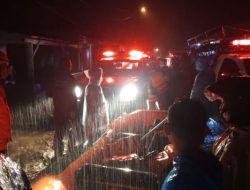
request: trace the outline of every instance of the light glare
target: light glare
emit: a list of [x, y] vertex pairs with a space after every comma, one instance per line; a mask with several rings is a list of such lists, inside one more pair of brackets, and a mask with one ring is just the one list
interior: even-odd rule
[[107, 77], [109, 78], [106, 78], [106, 82], [109, 83], [113, 83], [114, 81], [115, 80], [111, 77]]
[[136, 96], [137, 96], [138, 90], [136, 86], [132, 84], [129, 84], [127, 85], [121, 89], [120, 94], [120, 100], [123, 101], [130, 101], [135, 100]]
[[104, 53], [103, 51], [103, 56], [110, 57], [110, 56], [114, 56], [114, 52], [112, 51], [105, 51]]
[[240, 40], [233, 40], [232, 43], [234, 45], [244, 45], [242, 46], [246, 45], [250, 45], [250, 39], [242, 39]]
[[144, 16], [147, 12], [146, 7], [144, 6], [143, 5], [140, 9], [140, 11]]
[[131, 50], [129, 53], [129, 59], [134, 60], [138, 60], [142, 59], [143, 55], [143, 52], [135, 50]]
[[77, 98], [80, 98], [82, 94], [82, 89], [78, 86], [76, 86], [74, 90], [74, 92]]

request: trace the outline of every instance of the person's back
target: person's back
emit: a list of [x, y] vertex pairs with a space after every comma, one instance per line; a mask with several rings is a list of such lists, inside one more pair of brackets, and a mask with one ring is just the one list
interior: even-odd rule
[[59, 117], [58, 119], [63, 116], [64, 117], [68, 117], [68, 113], [71, 111], [75, 111], [76, 106], [76, 102], [75, 98], [74, 93], [75, 82], [73, 78], [70, 74], [71, 73], [67, 73], [60, 71], [56, 73], [55, 76], [53, 83], [53, 90], [52, 94], [54, 106], [54, 111], [55, 117]]
[[102, 80], [102, 72], [103, 72], [101, 68], [91, 68], [93, 69], [86, 70], [85, 73], [87, 77], [89, 80], [89, 82], [85, 89], [84, 102], [83, 108], [82, 125], [84, 126], [85, 132], [85, 137], [88, 138], [98, 137], [106, 128], [109, 123], [108, 108], [108, 106], [102, 90], [101, 84]]
[[200, 151], [195, 154], [189, 155], [178, 156], [174, 158], [173, 163], [173, 168], [166, 179], [164, 185], [162, 186], [162, 190], [174, 190], [178, 189], [193, 190], [212, 190], [221, 189], [220, 184], [222, 179], [220, 171], [220, 166], [217, 160], [210, 154], [204, 151]]
[[204, 138], [205, 134], [205, 128], [207, 119], [205, 110], [202, 105], [198, 101], [186, 99], [176, 103], [171, 106], [168, 112], [168, 116], [169, 126], [166, 128], [168, 136], [169, 141], [174, 145], [175, 151], [175, 155], [173, 163], [173, 168], [166, 178], [162, 186], [162, 190], [169, 190], [184, 189], [191, 190], [205, 189], [209, 190], [220, 189], [222, 188], [222, 175], [220, 165], [213, 155], [203, 151], [200, 147]]
[[[156, 109], [167, 110], [168, 106], [173, 102], [174, 98], [172, 91], [170, 89], [170, 72], [168, 68], [166, 67], [162, 67], [162, 68], [156, 65], [147, 73], [148, 75], [148, 80], [147, 93], [148, 109]], [[159, 108], [157, 108], [156, 103], [158, 104]]]
[[64, 150], [64, 144], [63, 139], [69, 132], [69, 122], [70, 120], [74, 120], [76, 116], [77, 106], [76, 97], [75, 99], [74, 91], [75, 83], [74, 79], [71, 75], [70, 70], [71, 72], [71, 63], [70, 59], [63, 59], [58, 69], [55, 73], [55, 75], [51, 85], [51, 92], [50, 92], [53, 99], [54, 111], [54, 116], [53, 114], [55, 132], [54, 139], [54, 143], [55, 157], [58, 157], [62, 155]]
[[218, 106], [216, 102], [209, 102], [204, 93], [205, 88], [215, 82], [215, 75], [213, 71], [209, 65], [209, 61], [208, 58], [204, 57], [199, 57], [196, 62], [196, 69], [198, 72], [195, 78], [191, 92], [190, 97], [192, 99], [197, 100], [203, 103], [209, 117], [217, 117], [219, 113], [218, 110]]

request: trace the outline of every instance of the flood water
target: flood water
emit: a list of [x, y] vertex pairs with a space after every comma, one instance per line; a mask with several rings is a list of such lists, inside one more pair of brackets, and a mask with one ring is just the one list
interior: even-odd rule
[[35, 178], [38, 174], [40, 172], [48, 165], [51, 159], [54, 155], [54, 152], [52, 148], [53, 140], [53, 136], [54, 132], [52, 131], [26, 131], [14, 130], [13, 133], [13, 139], [9, 146], [9, 155], [13, 161], [15, 161], [20, 164], [20, 165], [26, 173], [29, 179], [31, 180]]
[[54, 133], [52, 124], [53, 110], [52, 101], [51, 97], [46, 99], [41, 99], [29, 104], [19, 105], [11, 107], [12, 113], [12, 141], [9, 145], [9, 149], [8, 153], [11, 159], [19, 163], [27, 175], [30, 180], [34, 179], [49, 163], [54, 156], [53, 147], [53, 139]]

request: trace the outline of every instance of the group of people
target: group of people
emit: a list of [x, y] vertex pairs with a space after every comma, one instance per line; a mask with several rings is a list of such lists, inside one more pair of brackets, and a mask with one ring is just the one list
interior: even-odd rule
[[[242, 93], [235, 93], [242, 90], [237, 88], [240, 87], [247, 89], [250, 84], [250, 78], [247, 82], [240, 78], [233, 79], [233, 81], [222, 81], [226, 83], [221, 85], [218, 93], [218, 86], [219, 81], [215, 81], [215, 75], [211, 67], [209, 58], [205, 57], [197, 57], [193, 65], [185, 62], [185, 70], [180, 62], [174, 59], [170, 67], [166, 67], [164, 62], [151, 70], [148, 75], [148, 109], [155, 109], [168, 110], [168, 123], [166, 130], [170, 143], [174, 145], [175, 155], [173, 162], [173, 168], [166, 178], [162, 186], [162, 190], [189, 189], [227, 189], [231, 190], [246, 189], [250, 188], [250, 133], [249, 128], [250, 121], [249, 117], [250, 109], [250, 95], [244, 89]], [[223, 132], [214, 138], [212, 146], [208, 149], [204, 148], [204, 138], [212, 133], [209, 128], [208, 123], [211, 119], [216, 122], [218, 126], [222, 127]], [[237, 87], [234, 87], [234, 91], [219, 93], [224, 87], [231, 89], [233, 85]], [[234, 85], [234, 80], [237, 80], [237, 85]], [[158, 60], [161, 62], [165, 60]]]
[[[205, 57], [199, 57], [195, 64], [197, 72], [190, 95], [187, 99], [180, 100], [172, 104], [168, 110], [168, 124], [166, 128], [168, 139], [173, 145], [175, 150], [175, 156], [173, 162], [173, 168], [166, 178], [162, 186], [162, 190], [183, 189], [226, 189], [228, 190], [249, 189], [250, 185], [250, 151], [249, 147], [250, 143], [250, 121], [249, 117], [250, 109], [250, 96], [246, 89], [250, 86], [250, 78], [233, 77], [219, 81], [215, 81], [215, 77], [213, 72], [209, 66], [209, 60]], [[208, 129], [207, 125], [208, 117], [212, 117], [223, 124], [224, 128], [224, 132], [220, 136], [214, 143], [211, 151], [203, 150], [202, 145], [205, 137], [208, 133]]]
[[[55, 158], [58, 158], [63, 155], [65, 147], [64, 139], [67, 135], [68, 139], [68, 150], [73, 150], [78, 136], [78, 140], [82, 140], [82, 137], [89, 140], [98, 137], [103, 131], [109, 122], [107, 104], [101, 87], [102, 75], [102, 68], [93, 68], [85, 70], [85, 74], [89, 81], [85, 89], [84, 95], [83, 106], [79, 106], [74, 93], [74, 89], [77, 83], [71, 74], [72, 66], [71, 59], [64, 56], [58, 67], [51, 84], [51, 89], [50, 93], [53, 99], [54, 111], [54, 124], [55, 128], [54, 143]], [[83, 107], [82, 118], [79, 114], [79, 107]]]
[[[160, 67], [150, 71], [149, 79], [147, 84], [148, 90], [149, 109], [154, 109], [157, 101], [159, 104], [159, 109], [168, 110], [168, 123], [166, 127], [166, 132], [169, 142], [173, 144], [175, 152], [172, 169], [165, 179], [162, 185], [162, 190], [191, 189], [222, 189], [233, 190], [240, 189], [244, 190], [250, 188], [250, 134], [249, 130], [250, 120], [247, 113], [250, 113], [250, 96], [245, 94], [229, 93], [218, 93], [216, 88], [217, 82], [215, 82], [213, 73], [208, 66], [207, 60], [203, 58], [197, 58], [196, 65], [197, 74], [192, 87], [189, 81], [181, 81], [179, 77], [182, 76], [184, 80], [187, 73], [180, 73], [180, 68], [175, 65], [171, 68], [167, 68], [165, 63]], [[50, 93], [53, 98], [54, 110], [54, 125], [55, 129], [54, 142], [55, 157], [58, 158], [63, 155], [64, 147], [63, 139], [66, 135], [70, 135], [70, 123], [78, 119], [77, 114], [77, 102], [73, 93], [76, 83], [71, 74], [72, 64], [69, 58], [64, 58], [58, 67], [53, 80]], [[107, 102], [106, 101], [101, 87], [102, 75], [102, 68], [92, 68], [85, 71], [85, 74], [89, 81], [85, 88], [84, 97], [83, 112], [81, 120], [80, 131], [85, 139], [98, 138], [106, 128], [109, 122]], [[8, 58], [5, 53], [0, 52], [0, 124], [1, 131], [0, 140], [0, 163], [7, 154], [8, 144], [11, 140], [11, 116], [4, 89], [3, 84], [9, 73], [8, 68]], [[227, 127], [222, 135], [215, 143], [210, 153], [201, 148], [204, 138], [207, 134], [207, 124], [208, 117], [215, 117]], [[20, 172], [21, 176], [24, 180], [28, 180], [24, 172]], [[193, 77], [193, 71], [189, 67], [190, 77], [190, 81]], [[75, 142], [74, 135], [69, 141], [70, 143]], [[182, 90], [176, 90], [177, 85], [182, 86]], [[27, 189], [31, 188], [28, 182], [26, 181]], [[220, 100], [222, 104], [218, 106], [217, 100]], [[209, 102], [216, 99], [216, 104]], [[186, 96], [189, 90], [190, 96]], [[184, 99], [179, 97], [186, 95]], [[210, 92], [204, 94], [204, 91]]]
[[[223, 104], [221, 108], [221, 118], [224, 122], [226, 128], [219, 139], [214, 144], [212, 151], [210, 152], [205, 151], [201, 148], [206, 132], [207, 113], [204, 104], [197, 100], [190, 99], [185, 99], [175, 103], [171, 106], [168, 112], [168, 124], [166, 128], [169, 141], [173, 144], [175, 151], [175, 156], [173, 162], [173, 168], [166, 178], [162, 186], [162, 190], [189, 189], [211, 189], [242, 190], [249, 189], [250, 185], [250, 172], [249, 168], [250, 164], [250, 151], [249, 147], [250, 143], [249, 118], [249, 102], [250, 104], [249, 96], [230, 94], [225, 94], [219, 97], [223, 99]], [[218, 83], [214, 83], [208, 88], [213, 94], [217, 92], [215, 87]], [[248, 85], [250, 81], [248, 78]]]
[[176, 58], [172, 58], [171, 64], [167, 67], [167, 62], [165, 58], [160, 58], [151, 63], [149, 67], [144, 74], [143, 78], [146, 82], [147, 100], [147, 108], [150, 110], [154, 109], [167, 110], [171, 104], [175, 101], [185, 96], [185, 97], [189, 96], [192, 87], [194, 75], [195, 75], [195, 71], [187, 56], [183, 55], [182, 57]]
[[[89, 80], [89, 82], [85, 88], [83, 112], [82, 118], [79, 119], [77, 101], [74, 93], [74, 89], [77, 84], [71, 73], [72, 69], [72, 63], [69, 57], [62, 57], [61, 61], [56, 68], [57, 70], [47, 90], [48, 95], [52, 97], [54, 110], [53, 116], [54, 130], [55, 130], [53, 144], [55, 159], [59, 159], [63, 155], [65, 148], [64, 138], [68, 136], [68, 152], [74, 148], [76, 141], [76, 134], [82, 136], [86, 139], [91, 139], [99, 137], [102, 134], [109, 122], [107, 102], [106, 101], [102, 89], [100, 85], [102, 80], [102, 68], [93, 68], [86, 70], [85, 74]], [[8, 57], [6, 53], [0, 51], [0, 132], [0, 178], [5, 177], [5, 172], [1, 172], [3, 168], [6, 168], [17, 172], [12, 178], [11, 175], [9, 180], [2, 184], [0, 179], [0, 189], [5, 186], [10, 188], [13, 187], [12, 183], [18, 183], [18, 189], [30, 189], [30, 183], [24, 171], [14, 162], [8, 157], [8, 145], [11, 140], [11, 112], [8, 104], [4, 86], [5, 81], [10, 74]], [[74, 134], [72, 134], [73, 130], [76, 130]]]

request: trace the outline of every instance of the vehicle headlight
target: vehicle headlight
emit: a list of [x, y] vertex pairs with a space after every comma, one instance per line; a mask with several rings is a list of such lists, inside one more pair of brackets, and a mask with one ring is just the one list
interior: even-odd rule
[[82, 89], [78, 86], [77, 85], [74, 89], [75, 96], [78, 98], [80, 98], [82, 95]]
[[131, 101], [135, 100], [138, 93], [138, 89], [135, 85], [131, 84], [129, 84], [125, 86], [121, 89], [120, 94], [120, 100], [123, 101]]

